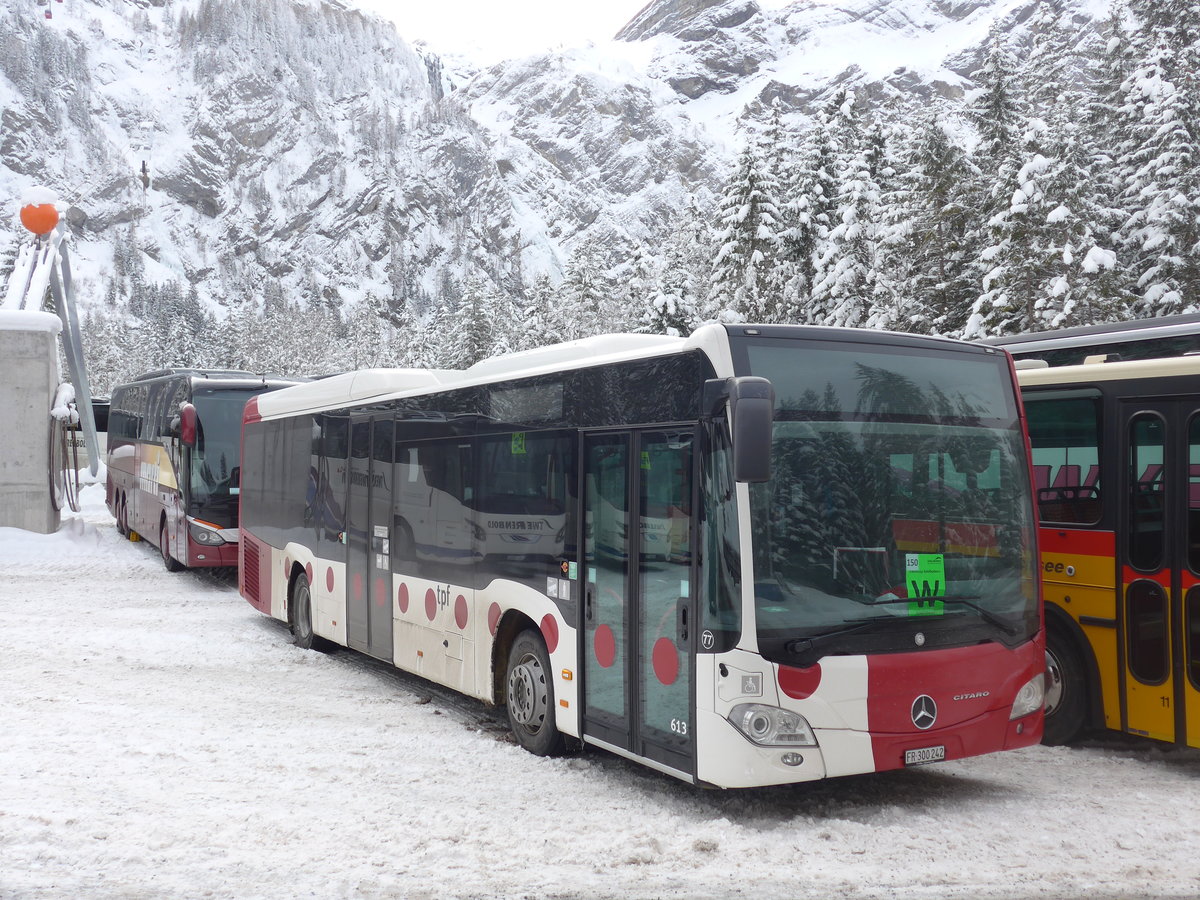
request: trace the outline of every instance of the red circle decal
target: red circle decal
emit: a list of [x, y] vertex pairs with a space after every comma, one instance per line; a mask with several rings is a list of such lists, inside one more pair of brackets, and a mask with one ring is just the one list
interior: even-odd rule
[[307, 563], [305, 567], [305, 571], [306, 577], [310, 585], [313, 584], [313, 568], [311, 563]]
[[678, 652], [673, 641], [665, 637], [661, 637], [655, 642], [652, 653], [652, 661], [655, 674], [659, 681], [666, 686], [674, 683], [678, 676], [680, 664]]
[[593, 642], [595, 657], [601, 667], [608, 668], [612, 666], [615, 661], [616, 653], [616, 647], [614, 633], [609, 625], [601, 625], [595, 630]]
[[428, 589], [425, 596], [425, 609], [428, 620], [431, 622], [435, 620], [437, 609], [437, 599], [433, 589]]
[[403, 614], [407, 613], [409, 604], [409, 592], [406, 584], [402, 583], [398, 586], [397, 598], [399, 610]]
[[361, 575], [356, 573], [353, 577], [353, 593], [356, 600], [361, 600], [363, 595], [363, 581]]
[[386, 602], [386, 586], [382, 577], [377, 577], [375, 581], [375, 593], [377, 606], [383, 606]]
[[332, 568], [328, 568], [326, 575], [326, 583], [327, 591], [332, 593], [334, 588], [335, 582], [334, 574]]
[[495, 636], [501, 615], [501, 610], [498, 603], [493, 602], [490, 606], [488, 612], [488, 625], [490, 633]]
[[547, 614], [542, 619], [540, 623], [540, 628], [544, 638], [548, 652], [553, 653], [557, 646], [559, 638], [558, 624], [553, 615]]
[[468, 620], [468, 609], [467, 602], [464, 596], [460, 594], [457, 597], [455, 603], [455, 620], [457, 627], [461, 630], [465, 630]]
[[795, 699], [806, 699], [816, 692], [821, 681], [821, 668], [818, 663], [806, 668], [800, 668], [780, 665], [777, 680], [781, 690], [789, 697]]

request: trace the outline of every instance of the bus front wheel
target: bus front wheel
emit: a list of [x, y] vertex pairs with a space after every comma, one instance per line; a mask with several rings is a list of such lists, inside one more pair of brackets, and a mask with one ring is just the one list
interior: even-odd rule
[[168, 531], [165, 521], [160, 530], [160, 549], [165, 568], [169, 572], [179, 572], [183, 567], [170, 553], [168, 538]]
[[1057, 629], [1051, 628], [1047, 633], [1045, 683], [1046, 688], [1044, 744], [1055, 746], [1068, 743], [1077, 737], [1082, 730], [1086, 716], [1087, 684], [1083, 661], [1074, 643]]
[[291, 602], [289, 606], [289, 623], [293, 638], [294, 645], [301, 649], [307, 650], [314, 648], [315, 636], [312, 625], [311, 604], [311, 590], [306, 575], [301, 573], [297, 577], [292, 589]]
[[530, 629], [520, 633], [514, 641], [509, 653], [506, 683], [506, 705], [510, 726], [518, 743], [530, 752], [540, 756], [551, 756], [562, 752], [564, 744], [563, 737], [555, 723], [554, 691], [549, 656], [541, 636]]

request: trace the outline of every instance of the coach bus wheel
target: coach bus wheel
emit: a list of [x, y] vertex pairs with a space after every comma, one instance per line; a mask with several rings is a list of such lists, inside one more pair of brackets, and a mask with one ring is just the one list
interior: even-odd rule
[[301, 649], [309, 650], [314, 647], [315, 638], [312, 625], [311, 606], [311, 590], [306, 575], [299, 574], [292, 588], [291, 601], [289, 605], [289, 623], [293, 638], [294, 645]]
[[1044, 743], [1048, 745], [1063, 745], [1076, 738], [1082, 729], [1086, 715], [1086, 679], [1083, 663], [1078, 651], [1072, 643], [1055, 629], [1048, 629], [1046, 652], [1046, 686]]
[[160, 529], [160, 549], [165, 567], [168, 572], [178, 572], [183, 568], [182, 564], [172, 557], [170, 553], [168, 541], [168, 530], [165, 522]]
[[395, 555], [398, 560], [410, 561], [415, 559], [415, 543], [411, 527], [401, 519], [396, 526], [396, 546]]
[[542, 638], [534, 632], [527, 630], [519, 634], [510, 649], [506, 685], [506, 704], [509, 722], [518, 743], [527, 750], [539, 756], [555, 755], [563, 750], [563, 737], [555, 725], [554, 696], [549, 657]]
[[115, 504], [116, 508], [115, 513], [117, 531], [122, 536], [127, 537], [129, 532], [127, 521], [127, 512], [124, 495], [118, 493]]

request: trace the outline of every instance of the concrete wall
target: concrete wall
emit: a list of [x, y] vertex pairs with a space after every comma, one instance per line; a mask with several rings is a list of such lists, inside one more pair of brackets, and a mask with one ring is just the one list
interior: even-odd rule
[[57, 317], [47, 313], [0, 311], [0, 525], [42, 533], [53, 533], [61, 523], [60, 512], [54, 507], [49, 478], [50, 452], [50, 412], [59, 382], [57, 338], [61, 326]]

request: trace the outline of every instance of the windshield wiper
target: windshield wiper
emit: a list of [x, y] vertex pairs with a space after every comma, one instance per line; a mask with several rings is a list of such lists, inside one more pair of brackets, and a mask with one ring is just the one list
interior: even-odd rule
[[884, 621], [895, 623], [896, 619], [890, 616], [861, 620], [847, 620], [848, 627], [840, 628], [809, 637], [790, 640], [784, 644], [784, 649], [787, 653], [799, 656], [806, 656], [834, 642], [844, 636], [861, 632], [869, 629]]
[[[974, 601], [981, 599], [977, 596], [943, 596], [939, 597], [919, 598], [923, 600], [935, 600], [947, 603], [956, 603], [969, 608], [975, 612], [987, 623], [1015, 637], [1022, 630], [1017, 626], [1012, 625], [999, 616]], [[915, 602], [912, 598], [905, 598], [895, 597], [884, 599], [878, 598], [871, 600], [859, 600], [865, 605], [894, 605]]]

